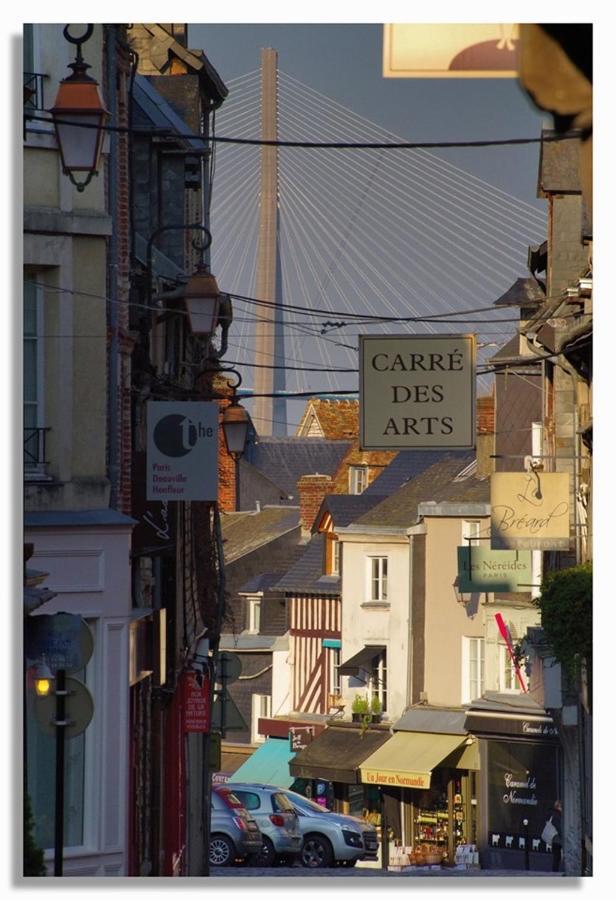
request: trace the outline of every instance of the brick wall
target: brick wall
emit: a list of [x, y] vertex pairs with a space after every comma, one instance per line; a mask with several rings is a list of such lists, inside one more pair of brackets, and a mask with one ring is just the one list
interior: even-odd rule
[[306, 537], [310, 534], [315, 519], [325, 495], [331, 491], [332, 483], [331, 475], [315, 474], [301, 476], [298, 482], [298, 487], [300, 499], [300, 517], [302, 532], [302, 536]]

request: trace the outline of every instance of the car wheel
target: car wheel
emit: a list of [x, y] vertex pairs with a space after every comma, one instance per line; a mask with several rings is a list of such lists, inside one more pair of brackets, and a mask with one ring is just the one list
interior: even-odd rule
[[253, 857], [254, 865], [258, 866], [267, 867], [274, 866], [277, 861], [277, 856], [272, 841], [267, 836], [263, 835], [261, 852]]
[[333, 853], [331, 845], [327, 839], [320, 835], [314, 834], [306, 835], [303, 845], [301, 857], [303, 866], [311, 868], [322, 868], [331, 867], [333, 860]]
[[235, 849], [229, 838], [221, 834], [216, 834], [211, 837], [209, 849], [209, 863], [213, 866], [229, 866], [235, 857]]

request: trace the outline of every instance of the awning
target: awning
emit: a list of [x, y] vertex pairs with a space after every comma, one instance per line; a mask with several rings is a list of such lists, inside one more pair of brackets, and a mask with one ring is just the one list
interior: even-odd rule
[[384, 646], [365, 646], [362, 650], [341, 664], [338, 671], [342, 675], [356, 676], [360, 669], [371, 670], [373, 660], [381, 654], [385, 648]]
[[364, 760], [360, 768], [362, 783], [421, 789], [430, 788], [432, 770], [459, 748], [465, 744], [466, 738], [460, 735], [453, 735], [418, 732], [396, 732], [385, 744]]
[[304, 778], [314, 778], [350, 784], [360, 783], [359, 767], [363, 761], [389, 739], [389, 733], [385, 730], [373, 730], [369, 729], [362, 734], [358, 728], [339, 726], [330, 726], [305, 749], [298, 753], [289, 765], [292, 776]]
[[270, 738], [263, 743], [233, 774], [232, 782], [251, 782], [272, 785], [288, 789], [296, 778], [289, 771], [289, 763], [294, 755], [291, 750], [288, 738]]

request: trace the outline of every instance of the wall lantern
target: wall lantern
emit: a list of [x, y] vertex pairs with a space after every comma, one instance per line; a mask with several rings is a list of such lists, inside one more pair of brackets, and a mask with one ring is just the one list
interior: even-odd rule
[[92, 36], [93, 25], [87, 25], [85, 33], [79, 38], [71, 37], [68, 24], [62, 32], [67, 41], [77, 46], [76, 60], [68, 66], [74, 72], [61, 82], [51, 113], [53, 120], [64, 172], [80, 193], [88, 185], [94, 175], [98, 173], [105, 125], [110, 116], [100, 97], [98, 82], [86, 73], [90, 67], [83, 59], [80, 46]]
[[460, 580], [458, 575], [453, 584], [453, 588], [456, 601], [459, 605], [465, 606], [469, 603], [473, 596], [469, 593], [463, 593], [460, 589]]
[[227, 450], [230, 456], [237, 462], [243, 454], [246, 446], [249, 425], [251, 421], [248, 413], [245, 408], [241, 406], [235, 394], [230, 404], [223, 413], [222, 426]]
[[37, 696], [42, 697], [48, 697], [52, 692], [54, 677], [46, 663], [44, 661], [37, 665], [34, 675], [34, 689]]
[[193, 334], [209, 336], [215, 332], [218, 323], [220, 302], [220, 294], [216, 280], [205, 264], [199, 263], [195, 271], [188, 281], [182, 293], [185, 302], [191, 329]]

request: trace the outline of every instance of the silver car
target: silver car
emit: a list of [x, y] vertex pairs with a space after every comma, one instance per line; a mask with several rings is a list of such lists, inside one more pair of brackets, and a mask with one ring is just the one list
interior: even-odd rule
[[305, 797], [289, 790], [283, 790], [284, 795], [289, 799], [299, 816], [300, 829], [303, 837], [303, 843], [301, 860], [304, 867], [328, 867], [338, 864], [345, 866], [354, 866], [359, 859], [377, 859], [378, 839], [375, 827], [361, 819], [333, 812]]
[[301, 855], [303, 841], [298, 820], [298, 815], [284, 791], [277, 787], [268, 785], [241, 783], [227, 783], [229, 788], [256, 821], [262, 834], [263, 847], [260, 853], [255, 855], [250, 861], [261, 866], [272, 866], [283, 861], [291, 863]]
[[225, 786], [212, 786], [211, 797], [211, 820], [209, 850], [209, 862], [211, 866], [227, 866], [261, 852], [262, 846], [262, 837], [256, 821], [244, 808], [238, 798]]

